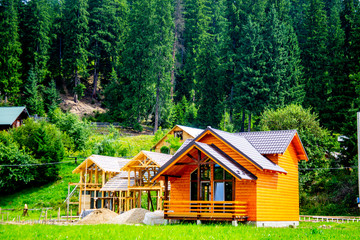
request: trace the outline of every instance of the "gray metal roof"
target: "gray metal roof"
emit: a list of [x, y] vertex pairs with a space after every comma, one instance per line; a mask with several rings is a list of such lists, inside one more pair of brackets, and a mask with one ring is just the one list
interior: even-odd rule
[[161, 153], [148, 151], [142, 150], [142, 152], [152, 160], [157, 163], [160, 167], [164, 165], [168, 160], [170, 160], [173, 155]]
[[[100, 190], [101, 191], [124, 191], [128, 190], [128, 172], [122, 171], [121, 172], [109, 180]], [[133, 186], [134, 184], [134, 174], [132, 171], [130, 174], [130, 186]]]
[[264, 154], [283, 154], [286, 150], [293, 138], [297, 132], [296, 130], [281, 130], [277, 131], [270, 131], [248, 132], [244, 132], [234, 133], [234, 135], [244, 137], [259, 153]]
[[260, 153], [253, 145], [251, 145], [245, 137], [226, 132], [209, 127], [208, 129], [220, 137], [223, 141], [227, 143], [240, 153], [245, 157], [252, 162], [257, 166], [262, 169], [266, 170], [270, 170], [284, 173], [288, 173], [285, 170], [262, 155]]
[[20, 107], [0, 107], [0, 125], [12, 125], [17, 118], [18, 118], [21, 113], [25, 111], [25, 112], [28, 116], [28, 113], [26, 109], [26, 107], [22, 106]]
[[179, 125], [176, 125], [179, 127], [184, 131], [191, 135], [194, 139], [196, 137], [204, 131], [205, 130], [201, 129], [185, 126]]
[[232, 161], [228, 159], [220, 153], [213, 147], [207, 144], [199, 142], [195, 142], [195, 145], [208, 155], [215, 161], [224, 168], [228, 171], [235, 175], [239, 180], [244, 179], [249, 180], [253, 180], [258, 179], [253, 175], [248, 174], [248, 170], [247, 172], [243, 170], [244, 168], [234, 160]]

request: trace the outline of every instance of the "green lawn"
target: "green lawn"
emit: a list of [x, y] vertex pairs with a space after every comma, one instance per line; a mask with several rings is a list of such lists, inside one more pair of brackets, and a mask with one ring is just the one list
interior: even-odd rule
[[[95, 239], [190, 239], [232, 239], [230, 240], [239, 239], [360, 239], [360, 223], [345, 223], [341, 224], [333, 223], [301, 223], [299, 227], [295, 229], [291, 228], [257, 228], [250, 226], [242, 225], [235, 227], [228, 225], [178, 225], [156, 226], [112, 225], [80, 225], [66, 226], [44, 225], [0, 225], [0, 239]], [[322, 228], [325, 224], [331, 228]]]

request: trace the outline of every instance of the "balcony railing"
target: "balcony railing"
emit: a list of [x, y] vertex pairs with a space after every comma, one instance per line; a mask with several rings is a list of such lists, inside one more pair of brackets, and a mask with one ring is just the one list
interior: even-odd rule
[[164, 201], [164, 215], [166, 219], [173, 219], [196, 220], [194, 219], [203, 220], [236, 220], [241, 221], [247, 219], [247, 203], [238, 201]]

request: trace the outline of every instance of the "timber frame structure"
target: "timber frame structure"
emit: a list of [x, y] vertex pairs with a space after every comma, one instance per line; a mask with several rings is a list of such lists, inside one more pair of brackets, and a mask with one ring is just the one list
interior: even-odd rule
[[[138, 154], [121, 169], [121, 171], [127, 171], [129, 180], [132, 174], [134, 177], [134, 183], [132, 186], [128, 186], [126, 200], [127, 201], [126, 205], [128, 210], [136, 207], [141, 208], [141, 197], [143, 192], [147, 192], [147, 207], [150, 211], [150, 205], [153, 211], [155, 210], [162, 210], [163, 195], [164, 191], [167, 192], [168, 188], [166, 188], [163, 181], [151, 182], [151, 178], [156, 174], [160, 167], [162, 167], [173, 155], [159, 153], [155, 152], [146, 151], [142, 151]], [[156, 209], [155, 208], [153, 199], [152, 192], [155, 192], [156, 205]]]
[[[103, 208], [105, 207], [117, 212], [121, 211], [122, 205], [121, 205], [126, 199], [126, 189], [121, 188], [116, 191], [106, 188], [106, 184], [111, 183], [115, 180], [121, 180], [124, 182], [128, 183], [129, 179], [128, 177], [121, 174], [120, 168], [126, 164], [129, 160], [128, 159], [95, 155], [91, 155], [78, 166], [74, 169], [72, 173], [80, 173], [80, 178], [78, 183], [69, 183], [68, 195], [67, 200], [68, 204], [78, 204], [78, 210], [80, 214], [85, 209]], [[71, 196], [70, 191], [70, 186], [75, 186], [72, 192], [77, 188], [79, 191], [79, 202], [68, 202]]]

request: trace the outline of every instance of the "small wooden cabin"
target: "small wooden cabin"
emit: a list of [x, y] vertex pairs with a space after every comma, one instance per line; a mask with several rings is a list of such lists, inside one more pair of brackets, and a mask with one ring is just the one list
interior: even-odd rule
[[[151, 179], [164, 164], [166, 164], [169, 159], [171, 159], [172, 155], [155, 152], [145, 151], [143, 150], [138, 154], [123, 167], [122, 166], [121, 171], [128, 171], [128, 177], [130, 182], [130, 176], [134, 176], [134, 184], [128, 186], [127, 191], [126, 206], [128, 211], [129, 210], [136, 207], [141, 208], [141, 201], [142, 195], [145, 191], [147, 194], [147, 207], [150, 211], [150, 206], [153, 211], [162, 209], [163, 194], [165, 190], [164, 183], [163, 181], [151, 182]], [[151, 192], [155, 192], [155, 198], [154, 200]]]
[[70, 183], [69, 188], [68, 199], [70, 194], [70, 186], [76, 186], [79, 190], [79, 202], [73, 203], [79, 205], [79, 213], [84, 210], [100, 208], [108, 208], [114, 211], [121, 211], [123, 201], [125, 201], [125, 197], [128, 185], [134, 184], [134, 180], [132, 177], [128, 177], [128, 173], [120, 171], [121, 168], [131, 160], [122, 158], [97, 155], [91, 155], [78, 166], [74, 169], [72, 173], [80, 173], [80, 179], [78, 183]]
[[194, 128], [180, 125], [176, 125], [161, 139], [150, 149], [154, 150], [156, 152], [161, 152], [161, 147], [166, 146], [170, 146], [168, 145], [170, 144], [165, 141], [167, 140], [169, 135], [174, 135], [172, 136], [176, 137], [180, 138], [180, 142], [182, 143], [186, 141], [188, 139], [192, 139], [196, 138], [199, 134], [203, 132], [203, 129]]
[[152, 179], [152, 181], [164, 180], [165, 188], [169, 180], [171, 185], [171, 193], [165, 192], [164, 211], [166, 219], [201, 220], [218, 220], [247, 221], [258, 226], [281, 226], [298, 225], [299, 219], [299, 200], [298, 161], [303, 160], [308, 160], [306, 153], [296, 130], [235, 133], [229, 133], [208, 127], [192, 141], [188, 139], [167, 163], [163, 165]]
[[22, 125], [24, 120], [29, 117], [29, 116], [28, 112], [25, 106], [22, 106], [18, 107], [0, 107], [0, 131], [2, 130], [6, 130], [10, 128], [14, 128], [18, 127]]

